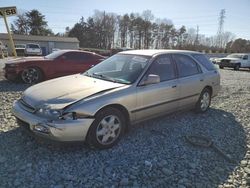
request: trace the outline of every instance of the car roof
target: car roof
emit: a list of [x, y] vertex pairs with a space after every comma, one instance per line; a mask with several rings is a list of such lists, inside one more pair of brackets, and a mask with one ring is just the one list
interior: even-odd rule
[[153, 56], [161, 54], [171, 53], [175, 53], [179, 54], [177, 53], [186, 54], [201, 54], [203, 53], [193, 51], [183, 50], [168, 50], [156, 49], [152, 50], [150, 49], [147, 49], [143, 50], [131, 50], [127, 51], [119, 52], [119, 54], [125, 54], [138, 55]]
[[61, 50], [57, 50], [65, 53], [68, 52], [79, 52], [91, 54], [96, 55], [102, 57], [103, 57], [103, 56], [94, 52], [81, 50], [65, 49], [59, 49]]

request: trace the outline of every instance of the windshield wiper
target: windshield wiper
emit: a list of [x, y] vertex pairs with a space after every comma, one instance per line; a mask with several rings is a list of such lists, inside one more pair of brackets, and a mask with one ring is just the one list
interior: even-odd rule
[[117, 81], [115, 79], [102, 74], [94, 73], [93, 74], [93, 75], [99, 78], [103, 78], [105, 80], [111, 81], [116, 83]]

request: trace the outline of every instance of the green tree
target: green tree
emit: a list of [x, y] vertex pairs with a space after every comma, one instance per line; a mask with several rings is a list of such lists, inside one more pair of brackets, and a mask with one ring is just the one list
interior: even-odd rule
[[47, 26], [47, 21], [45, 21], [45, 16], [41, 14], [38, 10], [34, 9], [34, 10], [29, 11], [25, 13], [25, 15], [27, 19], [27, 24], [29, 28], [29, 34], [34, 35], [51, 35], [53, 33], [52, 30], [48, 29]]
[[120, 17], [119, 22], [120, 40], [121, 38], [121, 47], [126, 47], [127, 45], [127, 39], [128, 31], [129, 27], [130, 19], [128, 14], [124, 14], [126, 15]]
[[151, 33], [152, 25], [152, 21], [154, 18], [154, 16], [150, 10], [147, 10], [143, 11], [142, 15], [143, 23], [142, 28], [143, 26], [143, 32], [144, 36], [143, 37], [144, 39], [143, 44], [143, 48], [148, 49], [151, 44], [152, 40], [152, 31]]
[[239, 38], [238, 39], [234, 40], [236, 41], [230, 42], [227, 44], [227, 48], [226, 49], [231, 52], [240, 53], [248, 53], [250, 50], [250, 41], [248, 40], [243, 39]]
[[88, 38], [86, 37], [87, 31], [87, 24], [84, 20], [84, 17], [82, 17], [79, 22], [75, 24], [73, 28], [69, 31], [69, 37], [77, 37], [80, 42], [80, 46], [83, 47], [87, 47], [88, 43], [87, 45], [88, 41], [87, 43]]
[[184, 35], [186, 32], [186, 30], [185, 26], [182, 26], [177, 32], [177, 42], [178, 46], [177, 47], [181, 49], [183, 46], [183, 44], [185, 40], [185, 35]]

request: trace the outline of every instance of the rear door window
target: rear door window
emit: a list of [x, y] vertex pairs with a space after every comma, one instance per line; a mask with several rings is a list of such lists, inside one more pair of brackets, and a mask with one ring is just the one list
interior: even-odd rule
[[87, 54], [86, 56], [84, 53], [74, 52], [69, 52], [63, 55], [64, 57], [65, 55], [65, 59], [71, 61], [84, 61], [90, 59], [88, 58], [92, 58]]
[[208, 70], [210, 71], [211, 70], [215, 70], [215, 67], [212, 62], [210, 62], [206, 56], [202, 54], [193, 54], [192, 57], [196, 60], [203, 66]]
[[196, 62], [191, 58], [185, 55], [179, 54], [173, 54], [173, 57], [176, 63], [178, 71], [179, 77], [185, 77], [197, 74], [201, 73], [200, 72], [200, 70]]
[[94, 59], [92, 55], [87, 53], [78, 52], [77, 56], [79, 56], [76, 58], [80, 60], [83, 61]]

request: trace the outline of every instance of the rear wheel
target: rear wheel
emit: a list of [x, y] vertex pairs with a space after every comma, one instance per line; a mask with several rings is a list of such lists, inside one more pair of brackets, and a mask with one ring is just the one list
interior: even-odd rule
[[205, 88], [200, 95], [199, 100], [197, 102], [196, 107], [196, 111], [199, 113], [203, 113], [207, 111], [210, 105], [211, 101], [211, 93], [210, 89], [206, 88]]
[[111, 147], [115, 145], [120, 139], [124, 132], [125, 128], [125, 119], [122, 113], [118, 110], [114, 108], [105, 108], [98, 113], [95, 120], [92, 124], [89, 130], [87, 137], [87, 142], [90, 146], [101, 149], [106, 149]]
[[31, 68], [26, 68], [26, 69], [22, 71], [21, 76], [22, 81], [25, 83], [30, 84], [34, 84], [39, 82], [42, 81], [42, 73], [38, 68], [30, 67]]

